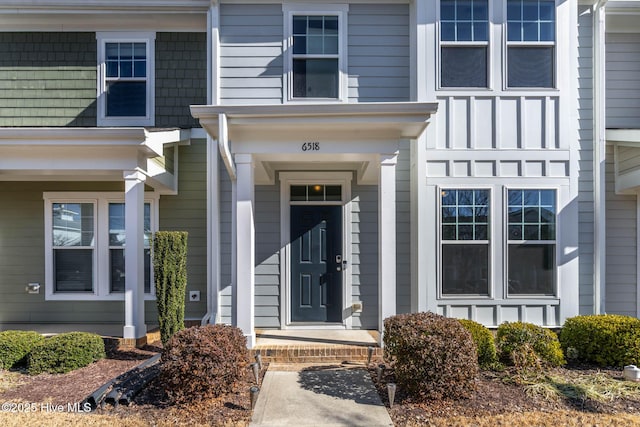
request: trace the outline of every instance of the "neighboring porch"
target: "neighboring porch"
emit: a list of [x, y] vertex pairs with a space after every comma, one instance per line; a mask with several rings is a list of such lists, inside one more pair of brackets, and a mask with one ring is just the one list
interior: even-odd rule
[[[381, 341], [383, 319], [396, 313], [396, 255], [397, 167], [400, 145], [421, 137], [437, 105], [420, 103], [322, 104], [243, 106], [192, 106], [192, 112], [219, 147], [208, 155], [211, 165], [218, 165], [218, 150], [226, 171], [212, 172], [209, 176], [228, 175], [231, 187], [231, 296], [221, 297], [221, 270], [212, 272], [211, 294], [219, 297], [212, 304], [221, 321], [225, 301], [231, 301], [229, 321], [242, 329], [252, 349], [257, 345], [256, 318], [263, 316], [266, 298], [273, 309], [271, 328], [292, 331], [298, 329], [318, 329], [342, 332], [360, 328], [356, 321], [361, 312], [375, 313], [372, 326], [379, 332], [376, 340]], [[360, 254], [354, 247], [354, 237], [360, 226], [361, 212], [353, 207], [359, 202], [358, 191], [374, 192], [371, 227], [358, 235], [375, 236], [369, 243], [375, 260], [364, 269], [373, 274], [363, 283], [359, 281], [362, 266], [356, 262]], [[267, 258], [271, 263], [271, 294], [264, 295], [261, 264]], [[358, 286], [368, 286], [375, 299], [363, 304], [354, 289]], [[210, 183], [212, 200], [220, 201], [220, 180], [212, 179]], [[213, 229], [221, 210], [221, 205], [210, 204]], [[276, 196], [265, 205], [257, 190], [265, 189]], [[271, 217], [272, 229], [265, 233], [260, 231], [263, 216]], [[220, 245], [219, 234], [209, 236], [213, 243]], [[219, 245], [212, 253], [225, 253]], [[271, 246], [270, 253], [264, 253], [265, 246]], [[334, 289], [329, 297], [326, 289]]]
[[143, 341], [147, 333], [146, 319], [154, 310], [152, 283], [150, 268], [150, 233], [158, 229], [159, 196], [177, 193], [177, 145], [190, 144], [191, 132], [177, 129], [150, 130], [142, 128], [5, 128], [0, 131], [0, 180], [3, 184], [2, 229], [3, 239], [0, 251], [2, 257], [0, 327], [4, 329], [26, 328], [52, 333], [68, 330], [85, 330], [122, 338], [133, 344]]

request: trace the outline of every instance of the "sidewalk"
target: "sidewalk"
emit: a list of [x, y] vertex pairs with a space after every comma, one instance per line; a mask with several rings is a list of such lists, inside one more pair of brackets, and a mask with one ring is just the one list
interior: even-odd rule
[[304, 366], [271, 364], [265, 376], [250, 426], [265, 426], [393, 426], [392, 422], [376, 391], [369, 374], [363, 367], [345, 367], [337, 365], [323, 366]]

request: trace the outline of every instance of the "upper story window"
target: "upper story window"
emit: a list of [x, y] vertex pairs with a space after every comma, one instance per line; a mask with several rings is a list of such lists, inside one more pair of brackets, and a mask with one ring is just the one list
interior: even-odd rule
[[98, 125], [105, 126], [154, 126], [154, 47], [155, 33], [111, 33], [97, 32], [99, 69], [98, 78]]
[[488, 49], [489, 39], [488, 0], [440, 0], [440, 87], [488, 87]]
[[488, 295], [490, 283], [489, 277], [490, 255], [490, 191], [486, 189], [441, 189], [441, 241], [442, 295]]
[[284, 4], [285, 14], [285, 28], [289, 40], [287, 70], [288, 88], [285, 100], [293, 101], [298, 100], [341, 100], [346, 99], [346, 37], [345, 33], [347, 5], [323, 5], [325, 6]]
[[554, 88], [555, 50], [555, 0], [507, 0], [507, 87]]

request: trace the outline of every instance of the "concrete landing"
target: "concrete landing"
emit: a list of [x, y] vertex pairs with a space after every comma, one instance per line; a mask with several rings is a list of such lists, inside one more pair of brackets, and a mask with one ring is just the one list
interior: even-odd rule
[[379, 397], [368, 372], [362, 368], [348, 368], [337, 365], [323, 366], [308, 366], [284, 365], [278, 366], [274, 364], [269, 366], [263, 381], [250, 426], [276, 427], [289, 426], [392, 426], [393, 424]]

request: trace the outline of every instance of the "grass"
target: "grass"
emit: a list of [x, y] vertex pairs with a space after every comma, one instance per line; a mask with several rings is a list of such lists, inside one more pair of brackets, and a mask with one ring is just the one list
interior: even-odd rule
[[0, 393], [7, 391], [16, 387], [22, 384], [21, 377], [21, 373], [2, 370], [0, 370]]
[[466, 427], [470, 426], [479, 427], [512, 426], [563, 427], [602, 426], [620, 427], [640, 426], [640, 415], [623, 414], [615, 415], [585, 413], [577, 411], [555, 411], [550, 413], [540, 412], [508, 413], [504, 414], [467, 417], [463, 416], [453, 417], [437, 417], [406, 425], [413, 427]]
[[537, 396], [550, 400], [557, 400], [561, 398], [576, 400], [594, 400], [600, 402], [610, 401], [620, 398], [640, 398], [640, 383], [632, 382], [614, 378], [605, 373], [592, 373], [586, 374], [573, 371], [562, 371], [561, 375], [558, 371], [553, 371], [547, 374], [542, 373], [536, 374], [520, 374], [514, 378], [514, 381], [524, 386], [525, 392], [532, 397]]

